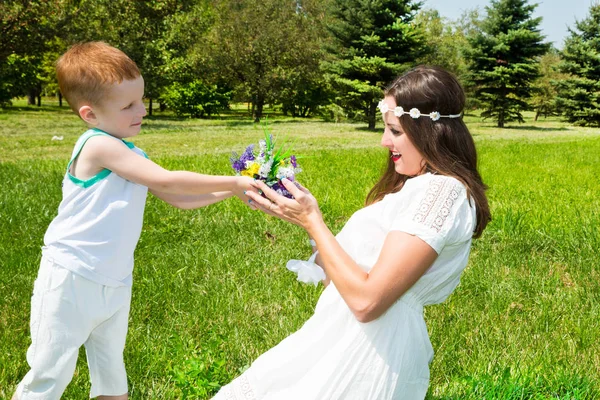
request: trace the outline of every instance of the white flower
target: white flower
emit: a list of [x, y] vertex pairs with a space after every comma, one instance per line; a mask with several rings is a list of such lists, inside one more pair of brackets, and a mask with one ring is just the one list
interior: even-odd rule
[[281, 179], [285, 178], [289, 178], [293, 176], [294, 176], [294, 168], [292, 167], [279, 167], [277, 171], [277, 178], [281, 180]]
[[419, 118], [421, 114], [419, 110], [416, 108], [411, 108], [409, 112], [410, 116], [414, 119]]
[[317, 286], [320, 281], [324, 280], [326, 276], [322, 268], [313, 262], [300, 260], [289, 260], [286, 266], [287, 269], [294, 272], [298, 275], [298, 281], [305, 283], [311, 283]]
[[440, 113], [436, 111], [434, 111], [430, 113], [430, 117], [432, 121], [436, 121], [440, 119]]
[[381, 100], [378, 104], [378, 108], [379, 108], [381, 113], [384, 114], [388, 112], [389, 111], [389, 107], [388, 106], [384, 101], [385, 100]]
[[260, 167], [259, 171], [259, 175], [264, 178], [267, 178], [268, 175], [271, 170], [273, 162], [273, 159], [271, 159], [268, 161]]
[[403, 107], [399, 106], [396, 106], [394, 110], [394, 114], [396, 117], [400, 117], [404, 114], [404, 110]]
[[259, 140], [259, 145], [261, 155], [262, 154], [266, 153], [266, 141], [264, 139], [260, 139], [262, 140]]

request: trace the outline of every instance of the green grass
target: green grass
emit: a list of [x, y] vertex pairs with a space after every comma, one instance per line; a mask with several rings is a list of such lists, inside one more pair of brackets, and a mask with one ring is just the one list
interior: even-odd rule
[[[474, 116], [466, 116], [479, 148], [481, 171], [489, 189], [493, 220], [481, 239], [476, 242], [460, 286], [445, 304], [426, 308], [426, 317], [435, 354], [431, 369], [430, 399], [600, 399], [600, 273], [598, 269], [600, 166], [600, 130], [568, 126], [555, 119], [543, 120], [500, 130]], [[129, 335], [125, 354], [132, 399], [209, 398], [219, 384], [227, 383], [260, 354], [300, 327], [310, 315], [322, 289], [298, 283], [284, 267], [287, 259], [305, 257], [311, 252], [301, 229], [252, 211], [234, 199], [196, 211], [180, 211], [149, 197], [146, 208], [144, 229], [137, 250]], [[10, 398], [15, 385], [27, 370], [25, 354], [29, 341], [29, 301], [38, 265], [43, 235], [61, 200], [60, 181], [74, 143], [83, 126], [66, 108], [20, 106], [0, 112], [0, 398]], [[296, 141], [297, 153], [304, 155], [302, 182], [316, 194], [330, 229], [337, 233], [352, 213], [362, 206], [366, 193], [381, 171], [385, 152], [378, 148], [379, 134], [365, 130], [362, 124], [332, 123], [272, 116], [270, 126], [274, 133]], [[263, 131], [238, 112], [212, 120], [179, 120], [168, 115], [149, 118], [141, 135], [133, 140], [157, 162], [170, 169], [185, 169], [214, 174], [230, 174], [228, 155], [261, 137]], [[85, 399], [89, 390], [88, 374], [82, 350], [74, 378], [63, 399]], [[52, 135], [64, 136], [64, 141], [50, 141]]]

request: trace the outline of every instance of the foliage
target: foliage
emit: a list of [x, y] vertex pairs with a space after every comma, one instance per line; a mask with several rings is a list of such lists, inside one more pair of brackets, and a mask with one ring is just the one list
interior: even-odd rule
[[465, 34], [460, 28], [457, 23], [441, 17], [438, 11], [433, 9], [421, 9], [415, 18], [415, 24], [421, 28], [424, 32], [425, 42], [431, 51], [424, 55], [417, 60], [418, 64], [434, 65], [442, 67], [454, 73], [460, 80], [467, 73], [467, 65], [462, 53], [468, 44]]
[[497, 122], [498, 127], [504, 127], [506, 122], [515, 121], [524, 122], [522, 112], [530, 107], [525, 99], [530, 98], [533, 92], [532, 84], [539, 76], [537, 57], [541, 56], [548, 50], [550, 45], [542, 42], [544, 37], [540, 32], [539, 25], [542, 17], [533, 18], [532, 14], [537, 5], [529, 5], [527, 0], [492, 0], [491, 6], [486, 7], [487, 15], [481, 26], [481, 31], [469, 37], [470, 48], [466, 53], [470, 66], [469, 80], [476, 86], [475, 95], [481, 102], [484, 111], [480, 114], [484, 119], [490, 118]]
[[359, 112], [368, 123], [369, 129], [374, 129], [376, 117], [376, 106], [382, 95], [382, 90], [400, 73], [413, 63], [427, 51], [421, 30], [413, 21], [421, 3], [410, 0], [375, 0], [371, 1], [355, 0], [333, 0], [329, 12], [333, 18], [328, 28], [335, 41], [331, 51], [337, 56], [337, 60], [324, 63], [324, 68], [329, 74], [339, 103], [351, 112]]
[[294, 117], [310, 117], [322, 107], [329, 104], [333, 96], [331, 87], [323, 80], [315, 76], [311, 79], [305, 79], [300, 73], [294, 79], [289, 81], [289, 85], [285, 85], [281, 91], [279, 97], [282, 104], [282, 110], [285, 116], [289, 114]]
[[568, 75], [558, 72], [557, 67], [561, 60], [557, 50], [552, 49], [539, 59], [541, 76], [533, 83], [534, 93], [531, 99], [531, 104], [536, 112], [535, 119], [536, 121], [540, 115], [546, 117], [559, 114], [556, 104], [557, 93], [556, 83], [568, 77]]
[[38, 74], [40, 71], [40, 65], [39, 58], [34, 56], [23, 56], [16, 54], [11, 54], [5, 59], [4, 63], [0, 64], [0, 106], [9, 106], [12, 98], [26, 94], [25, 89], [34, 85], [38, 82]]
[[219, 343], [212, 341], [205, 344], [200, 348], [196, 347], [200, 344], [191, 344], [193, 350], [188, 350], [181, 346], [178, 350], [187, 352], [183, 363], [170, 367], [169, 372], [175, 385], [176, 389], [174, 394], [180, 399], [188, 399], [209, 398], [217, 392], [221, 386], [223, 386], [229, 382], [229, 374], [226, 369], [226, 361], [223, 353], [212, 350], [219, 348]]
[[176, 82], [164, 90], [163, 98], [165, 103], [176, 112], [178, 116], [188, 116], [193, 118], [208, 117], [221, 111], [226, 109], [231, 96], [231, 92], [215, 85], [208, 85], [198, 79], [189, 83], [180, 83]]
[[469, 48], [468, 37], [480, 32], [481, 20], [479, 8], [469, 10], [465, 10], [457, 20], [448, 20], [440, 16], [438, 11], [433, 9], [423, 9], [416, 16], [415, 23], [423, 29], [426, 43], [431, 51], [417, 60], [417, 64], [434, 65], [440, 66], [455, 74], [465, 90], [467, 99], [465, 109], [475, 109], [480, 105], [474, 95], [475, 89], [468, 78], [468, 64], [464, 54]]
[[570, 29], [570, 36], [566, 39], [561, 55], [562, 61], [558, 67], [561, 72], [570, 75], [566, 78], [556, 81], [558, 89], [557, 105], [568, 122], [584, 126], [600, 126], [600, 4], [596, 3], [591, 6], [589, 16], [581, 21], [576, 22], [576, 29]]
[[7, 105], [13, 97], [20, 96], [27, 94], [31, 97], [40, 95], [42, 79], [40, 75], [45, 51], [49, 49], [49, 44], [54, 36], [70, 20], [65, 12], [69, 0], [53, 0], [33, 1], [5, 0], [0, 3], [0, 105]]
[[[292, 2], [285, 0], [268, 0], [259, 2], [249, 1], [226, 0], [213, 2], [217, 20], [209, 37], [209, 53], [212, 59], [213, 70], [223, 78], [236, 84], [236, 99], [252, 103], [254, 117], [256, 122], [262, 117], [264, 105], [276, 101], [284, 96], [281, 91], [287, 89], [288, 100], [292, 102], [299, 101], [314, 107], [311, 96], [302, 99], [300, 95], [294, 99], [293, 94], [312, 90], [319, 85], [312, 84], [312, 80], [318, 78], [317, 72], [320, 47], [317, 32], [319, 1]], [[303, 82], [308, 82], [307, 87], [302, 87]]]

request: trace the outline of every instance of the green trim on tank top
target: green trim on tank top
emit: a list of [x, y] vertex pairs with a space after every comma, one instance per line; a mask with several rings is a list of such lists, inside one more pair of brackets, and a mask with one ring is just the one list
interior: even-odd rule
[[[92, 137], [101, 135], [111, 137], [122, 141], [129, 149], [133, 149], [136, 146], [132, 143], [115, 137], [97, 128], [92, 128], [84, 132], [80, 137], [80, 139], [86, 135], [88, 136], [79, 146], [79, 147], [69, 162], [67, 168], [67, 174], [70, 180], [76, 185], [85, 188], [91, 187], [91, 186], [110, 175], [112, 171], [108, 169], [104, 169], [97, 174], [85, 180], [82, 180], [74, 176], [70, 172], [70, 168], [72, 163], [78, 156], [86, 142]], [[145, 158], [148, 158], [147, 154], [142, 150], [141, 150]]]

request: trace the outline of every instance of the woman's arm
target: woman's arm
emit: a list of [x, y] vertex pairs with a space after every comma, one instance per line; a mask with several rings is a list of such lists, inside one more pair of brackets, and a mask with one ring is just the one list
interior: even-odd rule
[[[315, 245], [311, 248], [314, 256], [316, 252], [317, 253], [313, 262], [322, 268], [323, 268], [323, 262], [321, 258], [316, 245]], [[325, 279], [320, 282], [326, 287], [328, 286], [331, 280], [329, 278], [324, 270], [326, 277]]]
[[290, 200], [278, 195], [261, 182], [255, 182], [256, 187], [264, 192], [273, 202], [248, 192], [255, 206], [265, 212], [303, 227], [316, 242], [319, 250], [318, 264], [324, 269], [327, 276], [334, 284], [357, 319], [362, 322], [369, 322], [379, 317], [418, 280], [433, 263], [437, 257], [437, 253], [426, 243], [419, 238], [396, 230], [388, 234], [378, 260], [369, 273], [364, 272], [342, 248], [324, 222], [315, 199], [305, 188], [299, 189], [288, 181], [284, 180], [284, 185], [294, 196], [296, 200]]
[[327, 275], [335, 284], [337, 289], [358, 320], [362, 322], [369, 322], [379, 317], [401, 297], [405, 292], [409, 290], [434, 262], [438, 254], [426, 243], [419, 238], [400, 231], [394, 231], [389, 233], [386, 238], [381, 252], [377, 261], [369, 273], [364, 272], [341, 247], [325, 224], [321, 221], [307, 226], [318, 245], [321, 264]]

